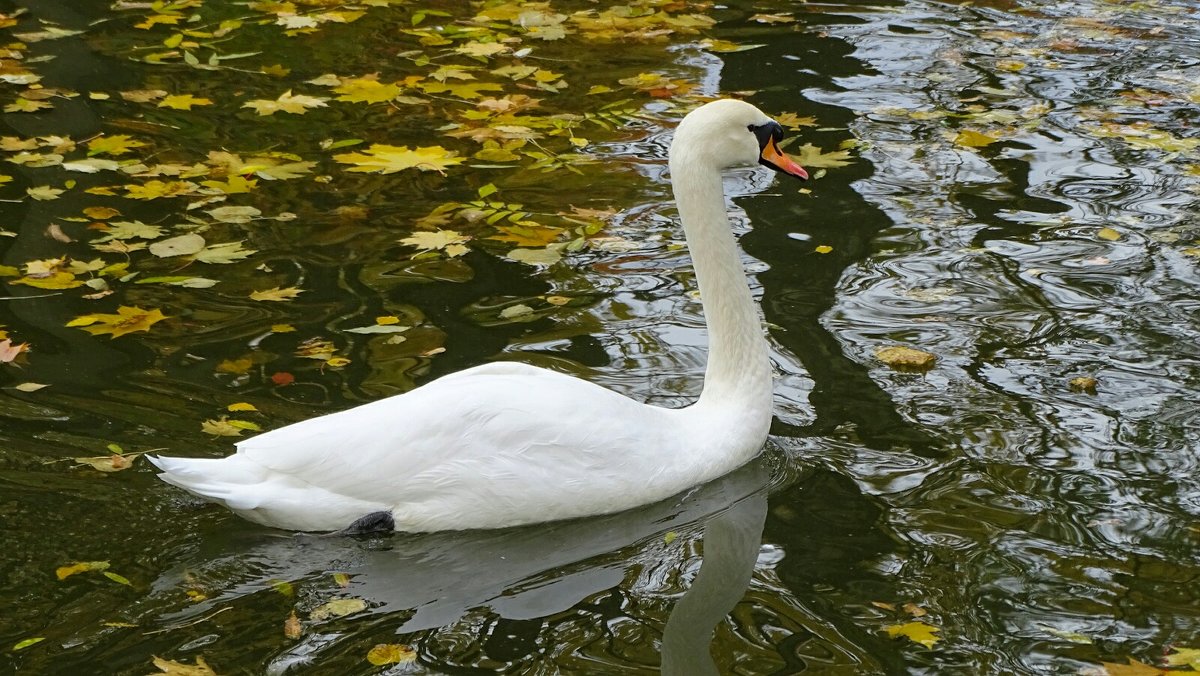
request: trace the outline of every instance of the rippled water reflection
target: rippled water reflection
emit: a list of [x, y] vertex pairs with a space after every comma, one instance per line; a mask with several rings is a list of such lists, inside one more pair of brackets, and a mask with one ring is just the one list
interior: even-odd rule
[[[375, 673], [364, 657], [375, 643], [410, 643], [420, 659], [394, 673], [775, 673], [1073, 673], [1103, 662], [1154, 661], [1174, 647], [1200, 646], [1200, 408], [1199, 156], [1196, 142], [1200, 12], [1192, 2], [996, 2], [969, 5], [736, 3], [714, 9], [712, 37], [762, 46], [720, 55], [695, 49], [687, 36], [671, 35], [673, 64], [649, 50], [605, 56], [615, 70], [665, 70], [709, 93], [745, 91], [766, 110], [816, 117], [798, 136], [828, 152], [849, 141], [857, 159], [798, 192], [755, 170], [733, 172], [726, 189], [741, 198], [734, 219], [770, 330], [779, 377], [774, 436], [759, 462], [678, 500], [611, 517], [510, 531], [351, 540], [297, 537], [257, 529], [157, 482], [145, 466], [109, 476], [70, 466], [109, 443], [199, 455], [224, 453], [199, 426], [232, 401], [252, 400], [273, 427], [393, 393], [488, 359], [516, 359], [574, 373], [642, 400], [680, 406], [698, 393], [706, 343], [688, 258], [664, 187], [668, 105], [649, 100], [646, 116], [588, 149], [605, 163], [603, 173], [548, 187], [542, 174], [504, 188], [547, 211], [582, 203], [619, 208], [604, 232], [612, 240], [544, 268], [519, 264], [484, 246], [461, 259], [408, 260], [395, 238], [454, 188], [453, 178], [412, 179], [399, 194], [372, 176], [349, 186], [373, 212], [372, 222], [337, 217], [321, 195], [286, 186], [270, 198], [304, 218], [254, 231], [274, 284], [304, 283], [303, 315], [236, 296], [137, 286], [135, 301], [186, 308], [186, 318], [133, 340], [103, 341], [62, 325], [89, 305], [30, 301], [0, 303], [0, 321], [37, 345], [26, 371], [0, 368], [5, 388], [30, 379], [55, 384], [32, 395], [6, 389], [0, 399], [0, 525], [6, 536], [0, 665], [27, 673], [146, 673], [153, 654], [191, 663], [201, 655], [220, 673]], [[0, 241], [7, 266], [56, 253], [43, 234], [51, 207], [4, 205], [20, 237]], [[308, 335], [341, 335], [353, 365], [333, 372], [291, 357], [293, 344], [266, 329], [286, 320]], [[873, 354], [895, 343], [935, 353], [938, 365], [923, 375], [889, 370]], [[392, 314], [417, 327], [396, 345], [343, 332]], [[106, 559], [132, 586], [80, 575], [55, 581], [57, 565]], [[339, 596], [363, 598], [369, 607], [346, 617], [311, 622], [305, 613]], [[932, 648], [887, 636], [886, 627], [917, 620], [940, 630]], [[287, 359], [300, 378], [286, 389], [265, 383], [278, 359]], [[213, 125], [187, 128], [189, 142], [207, 148], [224, 130]], [[285, 638], [281, 625], [295, 607], [306, 620], [300, 640]], [[50, 132], [12, 113], [4, 119], [19, 136]], [[130, 87], [131, 72], [104, 58], [115, 87]], [[250, 371], [214, 374], [214, 363], [252, 359]], [[92, 36], [95, 53], [111, 49], [114, 32]], [[516, 322], [501, 312], [523, 303], [533, 312]], [[1080, 375], [1097, 379], [1094, 393], [1068, 385]], [[8, 648], [33, 635], [47, 640], [19, 651]], [[71, 122], [90, 134], [98, 120], [81, 117]], [[751, 18], [787, 12], [795, 21]], [[427, 190], [430, 204], [406, 202]]]

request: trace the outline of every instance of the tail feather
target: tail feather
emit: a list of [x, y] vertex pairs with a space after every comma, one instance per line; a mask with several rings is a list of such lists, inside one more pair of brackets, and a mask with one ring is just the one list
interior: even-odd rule
[[158, 456], [146, 456], [149, 461], [161, 470], [158, 476], [166, 482], [184, 489], [206, 499], [223, 504], [234, 510], [247, 510], [256, 508], [260, 501], [252, 495], [251, 486], [261, 483], [265, 478], [266, 469], [235, 454], [222, 459], [204, 459]]

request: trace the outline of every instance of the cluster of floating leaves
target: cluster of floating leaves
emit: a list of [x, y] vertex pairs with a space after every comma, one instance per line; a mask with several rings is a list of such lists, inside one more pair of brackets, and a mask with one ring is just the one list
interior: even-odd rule
[[[572, 40], [666, 45], [667, 37], [697, 36], [714, 23], [701, 4], [645, 0], [623, 5], [558, 11], [552, 3], [487, 2], [449, 10], [409, 8], [398, 2], [254, 2], [232, 5], [195, 0], [117, 3], [117, 18], [84, 31], [57, 26], [20, 11], [0, 17], [0, 27], [13, 37], [0, 52], [5, 111], [35, 116], [83, 100], [109, 124], [89, 139], [54, 135], [0, 138], [0, 162], [18, 167], [30, 185], [18, 189], [12, 175], [0, 172], [0, 199], [84, 205], [74, 213], [57, 213], [45, 226], [44, 235], [63, 244], [60, 256], [0, 267], [0, 282], [53, 295], [76, 296], [105, 307], [73, 318], [67, 326], [114, 339], [187, 320], [184, 308], [148, 307], [138, 287], [185, 290], [227, 298], [221, 283], [246, 277], [248, 265], [269, 276], [271, 267], [257, 262], [256, 231], [268, 223], [295, 221], [297, 214], [266, 208], [289, 182], [332, 196], [361, 193], [355, 175], [444, 174], [474, 167], [512, 176], [582, 171], [603, 161], [591, 139], [627, 137], [648, 119], [660, 125], [701, 101], [693, 82], [672, 73], [650, 72], [572, 84], [543, 52], [563, 53]], [[603, 231], [614, 212], [584, 208], [541, 210], [502, 196], [500, 179], [475, 188], [476, 199], [442, 203], [396, 238], [397, 254], [417, 259], [457, 258], [476, 247], [538, 268], [553, 265], [575, 252], [614, 244]], [[382, 72], [325, 73], [301, 78], [281, 64], [291, 41], [369, 18], [393, 25], [397, 51]], [[139, 89], [75, 91], [43, 82], [30, 47], [42, 41], [86, 39], [147, 72], [144, 86]], [[278, 136], [270, 149], [228, 147], [235, 139], [207, 149], [174, 142], [170, 131], [183, 119], [202, 120]], [[360, 129], [345, 119], [369, 120], [381, 138], [295, 136], [283, 118], [312, 117], [308, 130]], [[305, 289], [272, 278], [247, 296], [252, 302], [294, 301]], [[324, 340], [318, 349], [298, 341], [296, 356], [325, 356], [323, 367], [340, 368], [352, 362]], [[34, 347], [0, 333], [0, 363], [22, 364]], [[409, 129], [427, 126], [429, 144], [390, 144], [389, 124]], [[340, 219], [365, 220], [371, 209], [349, 202], [332, 210]], [[824, 165], [818, 148], [801, 148], [814, 166], [840, 166], [847, 153], [832, 153]], [[716, 52], [755, 47], [709, 40], [700, 44]], [[784, 123], [810, 125], [816, 121], [790, 116]], [[155, 212], [154, 223], [129, 215]], [[374, 181], [367, 190], [384, 190], [388, 184]], [[0, 238], [18, 235], [0, 227]]]

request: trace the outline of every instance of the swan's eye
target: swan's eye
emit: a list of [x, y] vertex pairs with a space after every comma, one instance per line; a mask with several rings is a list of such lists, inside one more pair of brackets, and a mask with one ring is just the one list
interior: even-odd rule
[[748, 130], [754, 134], [758, 141], [760, 149], [765, 148], [773, 139], [777, 144], [783, 139], [783, 131], [781, 126], [776, 122], [772, 120], [760, 125], [748, 125]]

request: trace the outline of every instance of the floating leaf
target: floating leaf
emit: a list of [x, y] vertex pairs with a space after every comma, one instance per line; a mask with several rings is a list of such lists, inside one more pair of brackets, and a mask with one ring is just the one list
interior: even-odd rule
[[319, 606], [313, 609], [310, 614], [311, 621], [321, 621], [329, 619], [342, 617], [365, 610], [368, 604], [363, 599], [357, 598], [349, 598], [347, 599], [335, 599]]
[[0, 363], [11, 363], [21, 354], [28, 349], [28, 343], [24, 343], [16, 344], [12, 343], [11, 339], [6, 338], [0, 342]]
[[1128, 664], [1101, 662], [1108, 676], [1164, 676], [1167, 672], [1147, 664], [1143, 663], [1132, 658], [1128, 658]]
[[401, 664], [416, 661], [417, 654], [415, 650], [407, 645], [397, 644], [377, 644], [368, 651], [366, 658], [372, 665], [380, 666], [392, 664]]
[[471, 240], [471, 237], [453, 230], [438, 230], [434, 231], [420, 231], [399, 240], [401, 244], [417, 248], [422, 251], [445, 250], [447, 254], [453, 257], [466, 253], [465, 243]]
[[180, 95], [170, 95], [163, 97], [156, 106], [181, 110], [190, 110], [195, 106], [207, 106], [213, 103], [210, 99], [199, 97], [195, 97], [190, 94], [184, 94]]
[[227, 410], [231, 412], [257, 412], [258, 410], [253, 404], [242, 402], [227, 405]]
[[17, 642], [12, 648], [13, 651], [19, 651], [41, 642], [45, 640], [45, 637], [31, 637]]
[[115, 135], [113, 136], [100, 136], [88, 142], [88, 155], [91, 156], [100, 154], [119, 155], [131, 152], [134, 148], [143, 147], [146, 143], [133, 139], [127, 135]]
[[284, 112], [294, 114], [303, 114], [313, 108], [326, 107], [328, 98], [303, 95], [293, 95], [291, 90], [287, 90], [277, 100], [252, 100], [243, 104], [242, 108], [252, 108], [261, 116], [268, 116], [278, 112]]
[[87, 465], [99, 471], [108, 473], [120, 471], [130, 468], [138, 456], [142, 455], [141, 453], [125, 454], [116, 453], [104, 456], [80, 457], [73, 458], [74, 462], [78, 463], [82, 465]]
[[1187, 666], [1196, 671], [1200, 671], [1200, 649], [1186, 648], [1182, 648], [1174, 647], [1171, 655], [1166, 656], [1165, 660], [1167, 665], [1176, 667]]
[[1078, 632], [1062, 630], [1048, 625], [1037, 625], [1044, 631], [1049, 634], [1068, 641], [1079, 644], [1093, 644], [1092, 638]]
[[190, 665], [154, 656], [153, 663], [160, 671], [168, 676], [217, 676], [215, 672], [209, 667], [202, 656], [197, 656], [195, 665]]
[[852, 163], [850, 151], [842, 150], [825, 153], [811, 144], [807, 143], [796, 149], [789, 150], [796, 162], [805, 167], [813, 167], [836, 168], [847, 166]]
[[817, 253], [821, 254], [825, 254], [829, 253], [833, 251], [833, 247], [826, 245], [817, 245], [814, 250]]
[[414, 168], [423, 171], [434, 171], [443, 172], [448, 167], [462, 163], [465, 158], [458, 157], [456, 153], [439, 146], [419, 147], [411, 150], [406, 146], [394, 146], [382, 144], [373, 144], [362, 153], [351, 153], [334, 155], [333, 159], [340, 163], [354, 165], [348, 171], [387, 174]]
[[269, 301], [280, 302], [289, 301], [297, 297], [299, 294], [304, 292], [304, 290], [294, 287], [283, 288], [275, 287], [269, 290], [252, 292], [249, 297], [253, 300], [258, 301]]
[[270, 380], [277, 386], [284, 386], [292, 384], [295, 380], [295, 376], [287, 372], [276, 372], [270, 376]]
[[303, 629], [300, 621], [294, 609], [292, 609], [289, 614], [284, 623], [283, 630], [284, 636], [289, 639], [294, 640], [299, 639], [303, 633]]
[[203, 432], [216, 436], [240, 436], [247, 428], [243, 426], [235, 425], [233, 421], [228, 420], [224, 415], [220, 418], [215, 420], [205, 420], [202, 424], [201, 428]]
[[114, 338], [140, 331], [148, 331], [153, 324], [168, 318], [158, 309], [146, 310], [136, 306], [119, 306], [116, 314], [106, 314], [96, 313], [80, 316], [67, 323], [67, 327], [78, 327], [94, 335], [110, 334]]
[[936, 635], [941, 629], [922, 622], [914, 621], [898, 625], [890, 625], [883, 627], [890, 637], [895, 638], [903, 636], [927, 648], [932, 648], [939, 639]]
[[255, 207], [249, 206], [226, 206], [213, 209], [207, 212], [211, 217], [218, 221], [226, 223], [247, 223], [261, 216], [261, 211]]
[[218, 280], [200, 277], [180, 276], [156, 276], [152, 277], [143, 277], [136, 280], [135, 284], [150, 284], [157, 283], [188, 288], [209, 288], [217, 284]]
[[410, 329], [411, 327], [399, 325], [379, 325], [375, 325], [345, 329], [346, 332], [361, 334], [388, 334], [401, 333]]
[[24, 382], [13, 387], [19, 391], [29, 393], [34, 392], [49, 386], [48, 384], [44, 384], [32, 382]]
[[1073, 391], [1091, 394], [1096, 394], [1098, 383], [1096, 378], [1089, 376], [1079, 376], [1071, 379], [1068, 384], [1069, 388]]
[[958, 132], [954, 139], [956, 145], [967, 147], [985, 147], [998, 141], [999, 139], [984, 133], [969, 129], [965, 129]]
[[210, 245], [195, 254], [194, 259], [200, 262], [215, 264], [229, 264], [244, 259], [258, 251], [244, 248], [241, 241], [235, 241]]
[[79, 562], [57, 568], [55, 572], [58, 580], [60, 581], [78, 573], [96, 571], [104, 571], [108, 569], [111, 564], [107, 561], [91, 561], [87, 562]]
[[1120, 240], [1122, 236], [1120, 232], [1110, 227], [1103, 227], [1097, 232], [1097, 236], [1101, 239], [1109, 241], [1116, 241]]
[[132, 583], [125, 577], [111, 571], [104, 571], [103, 575], [113, 581], [124, 585], [132, 587]]
[[33, 199], [41, 201], [48, 201], [57, 199], [65, 190], [46, 185], [44, 186], [31, 187], [26, 189], [26, 194]]
[[189, 233], [151, 243], [148, 248], [150, 253], [158, 257], [163, 258], [194, 254], [202, 250], [206, 243], [203, 237], [194, 233]]
[[923, 370], [933, 367], [937, 357], [929, 353], [919, 350], [902, 346], [877, 347], [875, 356], [887, 365], [900, 370], [910, 369], [915, 370]]

